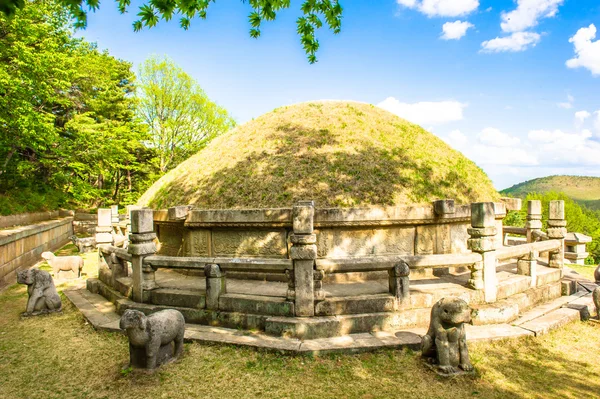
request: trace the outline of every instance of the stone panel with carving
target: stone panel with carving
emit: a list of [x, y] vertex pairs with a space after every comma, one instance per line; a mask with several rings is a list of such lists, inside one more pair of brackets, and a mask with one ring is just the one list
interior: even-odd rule
[[210, 230], [199, 230], [195, 229], [193, 230], [189, 230], [184, 233], [184, 252], [185, 256], [210, 256], [209, 247], [210, 247], [210, 243], [209, 239], [210, 235]]
[[406, 228], [359, 229], [339, 228], [341, 229], [321, 229], [318, 234], [318, 240], [317, 244], [319, 257], [339, 257], [358, 256], [381, 255], [410, 255], [414, 254], [415, 240], [415, 227], [408, 227]]
[[241, 257], [254, 256], [278, 258], [287, 258], [287, 242], [285, 230], [272, 231], [258, 230], [244, 230], [240, 231], [232, 230], [214, 230], [212, 233], [212, 240], [213, 256], [234, 257]]

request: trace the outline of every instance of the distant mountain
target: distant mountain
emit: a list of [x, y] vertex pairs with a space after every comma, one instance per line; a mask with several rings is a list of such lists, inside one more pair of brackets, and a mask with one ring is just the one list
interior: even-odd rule
[[543, 193], [552, 191], [557, 192], [562, 192], [577, 202], [586, 206], [591, 209], [600, 209], [600, 177], [574, 176], [569, 176], [559, 175], [539, 178], [523, 182], [501, 191], [502, 195], [510, 195], [515, 197], [524, 198], [527, 194], [532, 192]]

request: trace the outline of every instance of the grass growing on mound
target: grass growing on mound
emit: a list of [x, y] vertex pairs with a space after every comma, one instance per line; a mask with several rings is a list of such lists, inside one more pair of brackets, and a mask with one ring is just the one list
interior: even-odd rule
[[428, 202], [440, 198], [453, 198], [463, 203], [482, 200], [495, 200], [499, 196], [485, 173], [472, 162], [432, 134], [384, 110], [369, 104], [339, 101], [305, 103], [279, 108], [239, 127], [215, 139], [205, 148], [159, 180], [140, 199], [139, 204], [159, 208], [191, 203], [201, 208], [276, 207], [289, 206], [298, 200], [314, 199], [319, 207], [333, 206], [394, 205]]
[[[229, 346], [186, 343], [183, 357], [150, 375], [140, 371], [122, 372], [128, 361], [128, 345], [126, 337], [120, 334], [95, 331], [61, 293], [65, 310], [60, 314], [21, 319], [19, 315], [25, 308], [27, 295], [25, 286], [14, 285], [0, 294], [0, 395], [2, 399], [24, 398], [205, 398], [360, 398], [364, 399], [410, 397], [421, 398], [571, 398], [594, 397], [600, 390], [600, 326], [590, 323], [572, 323], [543, 337], [488, 343], [470, 344], [471, 358], [478, 372], [476, 376], [444, 380], [432, 373], [422, 364], [418, 353], [406, 350], [386, 350], [356, 355], [332, 355], [320, 357], [289, 356]], [[88, 264], [85, 271], [91, 276], [93, 265]]]

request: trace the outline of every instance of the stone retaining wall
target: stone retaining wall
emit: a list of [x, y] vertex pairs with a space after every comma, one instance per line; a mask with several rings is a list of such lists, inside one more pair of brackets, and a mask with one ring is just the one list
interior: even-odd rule
[[0, 287], [16, 282], [16, 271], [22, 269], [29, 267], [39, 261], [41, 253], [45, 251], [54, 251], [69, 242], [69, 236], [73, 234], [73, 217], [66, 217], [61, 219], [45, 221], [34, 225], [25, 226], [7, 230], [0, 231]]
[[4, 216], [0, 216], [0, 229], [9, 227], [14, 226], [24, 226], [33, 224], [42, 221], [59, 218], [61, 215], [61, 211], [48, 211], [46, 212], [27, 213], [21, 214], [12, 215]]

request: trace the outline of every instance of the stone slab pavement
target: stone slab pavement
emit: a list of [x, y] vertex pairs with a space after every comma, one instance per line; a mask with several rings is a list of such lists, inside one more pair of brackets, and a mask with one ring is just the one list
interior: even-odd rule
[[[186, 326], [185, 339], [191, 341], [244, 346], [285, 353], [296, 353], [316, 355], [330, 353], [355, 353], [386, 348], [408, 348], [419, 351], [422, 336], [427, 332], [426, 328], [405, 329], [393, 332], [377, 332], [353, 334], [337, 337], [301, 341], [297, 339], [270, 336], [265, 334], [218, 327], [188, 324]], [[563, 297], [525, 313], [520, 319], [511, 324], [498, 324], [474, 326], [467, 325], [467, 338], [469, 342], [511, 339], [526, 336], [538, 336], [567, 323], [585, 318], [581, 308], [585, 307], [589, 314], [595, 313], [590, 294], [578, 294], [568, 297]], [[85, 289], [72, 289], [64, 291], [65, 296], [78, 308], [86, 320], [98, 330], [121, 332], [119, 328], [119, 316], [114, 305], [100, 295], [91, 293]]]

